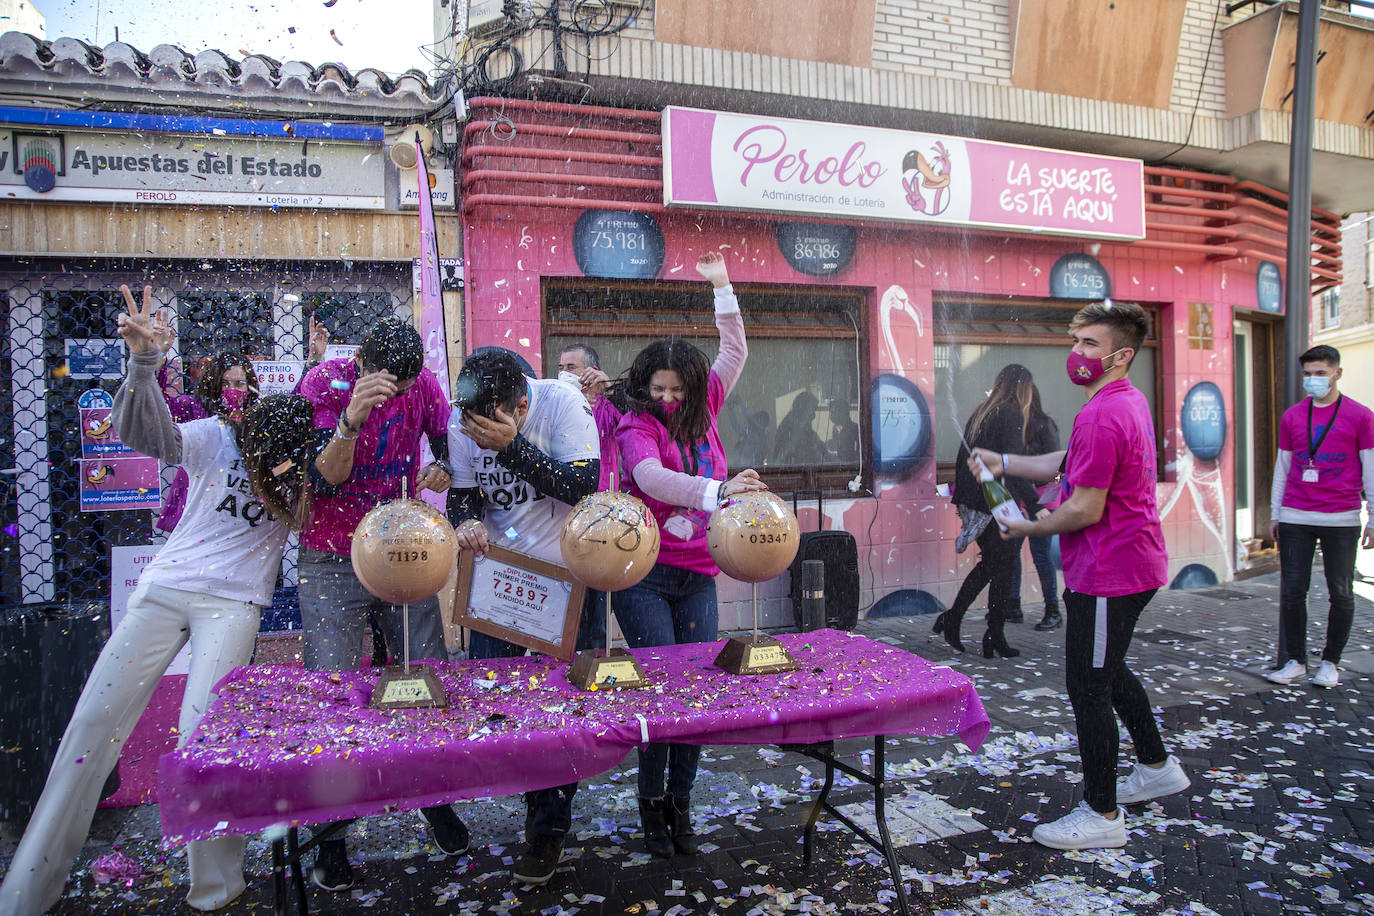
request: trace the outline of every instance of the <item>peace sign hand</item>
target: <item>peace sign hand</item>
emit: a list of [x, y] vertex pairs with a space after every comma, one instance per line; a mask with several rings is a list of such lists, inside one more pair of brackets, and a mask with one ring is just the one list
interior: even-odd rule
[[117, 316], [118, 333], [123, 337], [132, 354], [151, 352], [157, 350], [157, 334], [153, 321], [154, 306], [151, 286], [145, 286], [143, 292], [143, 303], [141, 309], [137, 304], [132, 293], [127, 285], [121, 284], [119, 289], [125, 301], [126, 311]]
[[308, 360], [317, 363], [324, 360], [330, 339], [330, 331], [323, 321], [317, 321], [313, 311], [309, 318], [308, 345]]

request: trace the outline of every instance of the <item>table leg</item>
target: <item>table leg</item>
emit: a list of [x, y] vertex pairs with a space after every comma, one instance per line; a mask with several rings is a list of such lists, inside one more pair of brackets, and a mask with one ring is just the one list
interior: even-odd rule
[[272, 841], [272, 869], [273, 903], [274, 913], [278, 916], [285, 916], [287, 905], [287, 892], [285, 874], [284, 840], [279, 838]]
[[887, 860], [893, 879], [900, 911], [905, 916], [911, 916], [902, 877], [901, 865], [890, 837], [885, 815], [885, 736], [876, 736], [875, 741], [875, 778], [874, 783], [875, 819], [882, 841], [882, 850]]
[[[910, 916], [911, 910], [902, 879], [901, 866], [886, 823], [885, 735], [875, 736], [874, 771], [868, 772], [836, 759], [833, 741], [807, 745], [780, 745], [781, 749], [793, 751], [821, 762], [826, 766], [826, 780], [820, 794], [813, 805], [804, 830], [803, 843], [803, 865], [810, 867], [815, 824], [823, 808], [851, 831], [883, 854], [893, 879], [896, 898], [902, 916]], [[836, 808], [827, 798], [837, 769], [872, 787], [875, 821], [879, 836], [875, 836]]]
[[296, 890], [300, 916], [308, 916], [309, 910], [308, 900], [301, 862], [302, 851], [299, 845], [298, 831], [297, 827], [291, 827], [288, 832], [288, 844], [292, 883]]
[[823, 809], [827, 807], [828, 795], [833, 785], [835, 768], [831, 757], [826, 756], [823, 761], [825, 765], [825, 781], [822, 789], [812, 806], [803, 832], [803, 866], [809, 869], [812, 859], [815, 832], [815, 826]]

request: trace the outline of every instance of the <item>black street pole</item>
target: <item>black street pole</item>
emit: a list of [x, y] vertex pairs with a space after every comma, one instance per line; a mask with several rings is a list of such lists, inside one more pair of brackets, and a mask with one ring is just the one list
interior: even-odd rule
[[1314, 115], [1314, 93], [1318, 24], [1320, 0], [1301, 0], [1296, 48], [1291, 135], [1285, 297], [1285, 337], [1283, 375], [1283, 405], [1285, 409], [1299, 401], [1302, 395], [1298, 357], [1308, 348], [1311, 295], [1311, 258], [1312, 244], [1311, 211], [1312, 140]]

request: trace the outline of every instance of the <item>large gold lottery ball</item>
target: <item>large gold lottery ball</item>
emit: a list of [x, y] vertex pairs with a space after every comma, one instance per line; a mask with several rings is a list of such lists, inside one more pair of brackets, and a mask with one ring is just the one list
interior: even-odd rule
[[354, 570], [360, 583], [374, 596], [394, 604], [404, 604], [428, 599], [438, 593], [455, 567], [457, 548], [455, 533], [447, 518], [435, 508], [420, 500], [406, 499], [382, 504], [369, 511], [356, 528], [352, 540], [351, 557]]
[[788, 569], [798, 551], [800, 532], [796, 516], [784, 501], [769, 491], [752, 491], [730, 498], [711, 514], [708, 530], [708, 546], [711, 557], [724, 573], [733, 578], [748, 582], [759, 582], [771, 579]]
[[656, 520], [642, 501], [626, 493], [604, 491], [585, 496], [569, 513], [561, 533], [560, 544], [564, 564], [576, 579], [591, 588], [603, 591], [616, 591], [635, 585], [645, 577], [655, 564], [660, 548], [660, 533]]

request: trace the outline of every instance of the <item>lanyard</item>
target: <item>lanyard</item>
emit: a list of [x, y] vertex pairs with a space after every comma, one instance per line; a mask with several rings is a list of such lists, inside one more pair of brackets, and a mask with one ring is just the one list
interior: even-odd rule
[[697, 477], [699, 473], [699, 466], [697, 452], [695, 446], [690, 452], [690, 460], [689, 457], [689, 451], [678, 441], [674, 440], [679, 450], [684, 472]]
[[1322, 431], [1321, 435], [1314, 440], [1312, 429], [1314, 406], [1314, 401], [1310, 398], [1307, 420], [1307, 439], [1309, 446], [1309, 457], [1308, 466], [1313, 467], [1318, 449], [1331, 430], [1335, 423], [1339, 409], [1343, 400], [1343, 395], [1339, 395], [1334, 407], [1330, 420]]

